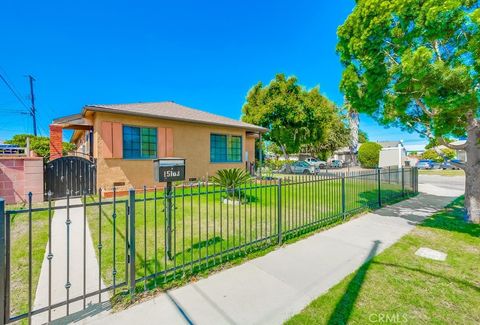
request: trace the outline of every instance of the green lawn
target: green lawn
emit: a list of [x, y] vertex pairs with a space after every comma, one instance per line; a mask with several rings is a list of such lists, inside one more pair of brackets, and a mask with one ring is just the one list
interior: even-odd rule
[[[277, 185], [274, 181], [258, 187], [248, 185], [242, 189], [241, 197], [246, 197], [247, 203], [239, 205], [227, 204], [221, 200], [225, 193], [205, 194], [206, 188], [202, 186], [200, 196], [198, 187], [177, 187], [174, 201], [172, 246], [172, 260], [165, 253], [165, 220], [163, 192], [158, 192], [156, 201], [151, 200], [154, 196], [152, 192], [147, 192], [145, 203], [142, 193], [137, 193], [136, 214], [136, 276], [150, 275], [168, 269], [183, 266], [178, 272], [179, 277], [197, 272], [213, 265], [277, 243]], [[289, 236], [294, 237], [342, 219], [341, 210], [341, 179], [334, 179], [300, 185], [293, 179], [283, 179], [286, 185], [282, 187], [282, 227], [284, 231], [290, 230]], [[99, 244], [101, 234], [102, 247], [101, 254], [101, 269], [106, 285], [113, 285], [113, 265], [115, 256], [116, 284], [125, 280], [125, 203], [117, 203], [114, 229], [113, 208], [111, 201], [102, 207], [101, 215], [98, 207], [88, 207], [88, 220], [95, 246]], [[376, 181], [358, 179], [346, 180], [346, 210], [358, 212], [377, 205], [378, 195]], [[400, 195], [402, 187], [397, 184], [382, 184], [382, 195], [385, 202]], [[292, 230], [307, 223], [311, 225], [299, 230]], [[248, 245], [251, 241], [258, 241], [255, 245]], [[99, 199], [90, 197], [89, 202]], [[242, 245], [246, 246], [239, 249], [232, 249]], [[209, 192], [214, 191], [213, 187], [209, 186]], [[126, 200], [125, 196], [116, 200]], [[167, 280], [160, 276], [159, 281]], [[98, 249], [96, 257], [100, 257]]]
[[[277, 229], [276, 210], [277, 186], [274, 181], [256, 188], [252, 183], [252, 189], [248, 186], [242, 190], [248, 202], [241, 205], [223, 204], [220, 193], [206, 195], [204, 186], [199, 196], [197, 186], [176, 189], [175, 209], [173, 215], [174, 222], [172, 260], [165, 257], [165, 220], [163, 192], [156, 193], [159, 200], [142, 202], [143, 194], [137, 192], [136, 215], [136, 238], [137, 278], [145, 274], [149, 275], [180, 265], [187, 265], [176, 275], [183, 276], [202, 270], [207, 267], [243, 256], [247, 253], [260, 250], [277, 243]], [[300, 185], [294, 182], [307, 181], [306, 177], [300, 176], [283, 180], [282, 197], [283, 230], [289, 230], [304, 224], [312, 225], [292, 232], [284, 239], [297, 237], [313, 230], [341, 220], [341, 180], [330, 180]], [[117, 284], [125, 280], [125, 202], [122, 196], [116, 206], [116, 217], [114, 229], [112, 201], [102, 206], [101, 217], [98, 207], [91, 207], [87, 209], [88, 220], [95, 246], [99, 244], [99, 234], [102, 238], [101, 263], [102, 275], [107, 285], [113, 285], [113, 261], [115, 256], [116, 278]], [[11, 316], [28, 312], [28, 213], [21, 213], [11, 216]], [[48, 211], [32, 212], [32, 303], [35, 297], [36, 288], [48, 238]], [[346, 210], [359, 212], [369, 207], [375, 207], [378, 199], [377, 184], [369, 179], [346, 180]], [[391, 197], [400, 195], [400, 185], [382, 183], [382, 196], [386, 203]], [[227, 252], [226, 250], [262, 238], [266, 239], [248, 247]], [[155, 251], [155, 208], [157, 212], [157, 248]], [[6, 210], [25, 209], [24, 205], [9, 205]], [[189, 262], [200, 258], [203, 262], [190, 265]], [[33, 207], [46, 207], [48, 203], [39, 203]], [[153, 199], [153, 193], [147, 192], [147, 199]], [[99, 198], [89, 198], [87, 202], [93, 202]], [[217, 254], [216, 259], [211, 258], [212, 254]], [[115, 254], [112, 252], [115, 241]], [[209, 192], [214, 189], [210, 185]], [[98, 249], [96, 257], [100, 257]], [[156, 280], [171, 280], [162, 278]], [[182, 192], [185, 196], [182, 200]]]
[[[10, 306], [12, 316], [28, 312], [28, 294], [29, 256], [28, 252], [29, 234], [29, 217], [28, 213], [21, 213], [10, 216], [11, 224], [11, 259]], [[48, 211], [32, 212], [32, 305], [34, 300], [42, 263], [48, 239]], [[5, 210], [25, 209], [29, 207], [23, 205], [8, 205]], [[38, 204], [34, 204], [34, 208], [47, 206], [44, 202]]]
[[[480, 225], [468, 224], [463, 221], [463, 199], [458, 199], [443, 211], [426, 220], [398, 242], [365, 264], [356, 272], [347, 277], [325, 294], [315, 300], [300, 313], [289, 320], [286, 324], [359, 324], [378, 323], [427, 324], [480, 324], [480, 309], [478, 305], [480, 298], [479, 268], [480, 264]], [[427, 247], [448, 253], [446, 262], [435, 261], [416, 256], [415, 251], [420, 247]]]
[[463, 170], [444, 170], [437, 169], [433, 170], [419, 170], [419, 174], [426, 175], [430, 175], [449, 176], [463, 176], [465, 175]]

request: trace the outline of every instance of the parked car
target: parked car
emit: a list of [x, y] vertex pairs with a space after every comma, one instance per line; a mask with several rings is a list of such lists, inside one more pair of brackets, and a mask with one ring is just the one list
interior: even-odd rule
[[314, 174], [315, 172], [315, 167], [304, 161], [297, 161], [291, 165], [292, 172], [296, 174]]
[[304, 160], [304, 161], [308, 163], [316, 168], [326, 168], [327, 164], [327, 162], [320, 160], [316, 158], [310, 157], [309, 157]]
[[339, 160], [332, 160], [329, 165], [329, 167], [334, 168], [342, 168], [344, 164], [343, 165], [343, 161]]
[[433, 164], [431, 160], [419, 160], [416, 165], [417, 168], [420, 169], [431, 169], [433, 168]]
[[432, 164], [430, 165], [432, 165], [431, 169], [441, 169], [442, 167], [442, 163], [438, 162], [432, 162]]
[[462, 164], [461, 163], [459, 160], [452, 160], [450, 161], [446, 161], [442, 163], [440, 168], [444, 170], [460, 170], [460, 168], [452, 163]]

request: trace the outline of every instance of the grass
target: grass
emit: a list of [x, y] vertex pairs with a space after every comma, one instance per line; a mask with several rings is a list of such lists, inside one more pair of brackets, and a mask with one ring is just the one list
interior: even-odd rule
[[[242, 190], [247, 199], [247, 204], [237, 205], [223, 203], [219, 193], [206, 195], [205, 188], [192, 187], [177, 188], [173, 217], [174, 221], [172, 259], [165, 258], [165, 220], [163, 192], [157, 192], [158, 200], [153, 201], [153, 193], [147, 192], [145, 205], [142, 194], [137, 194], [136, 211], [136, 272], [137, 278], [180, 265], [186, 265], [177, 273], [170, 273], [146, 284], [149, 289], [166, 284], [170, 286], [187, 280], [191, 274], [200, 275], [219, 269], [218, 264], [229, 265], [237, 264], [248, 258], [265, 253], [277, 244], [276, 204], [277, 190], [276, 182], [266, 182], [258, 188], [248, 186]], [[341, 180], [326, 180], [301, 186], [296, 182], [309, 180], [304, 175], [282, 179], [285, 185], [282, 190], [283, 231], [288, 230], [309, 222], [319, 223], [293, 231], [283, 239], [285, 243], [302, 237], [314, 230], [334, 224], [343, 220], [341, 213]], [[114, 222], [112, 200], [107, 202], [100, 211], [98, 207], [90, 207], [86, 210], [95, 248], [102, 241], [101, 255], [97, 249], [97, 256], [101, 262], [102, 277], [107, 285], [112, 285], [114, 264], [117, 272], [116, 284], [125, 281], [125, 257], [126, 239], [125, 234], [126, 206], [125, 197], [119, 198], [115, 207], [116, 217]], [[28, 213], [11, 214], [11, 250], [10, 309], [12, 317], [28, 312], [28, 274], [29, 270], [28, 239]], [[34, 299], [48, 238], [48, 211], [32, 212], [32, 304]], [[377, 205], [377, 184], [369, 178], [346, 180], [346, 209], [354, 214]], [[382, 186], [382, 197], [387, 201], [399, 196], [400, 185], [385, 182]], [[256, 244], [225, 253], [225, 250], [263, 238]], [[27, 209], [26, 205], [8, 205], [7, 210]], [[47, 203], [34, 204], [34, 208], [46, 207]], [[97, 201], [98, 197], [90, 197], [87, 202]], [[157, 236], [157, 248], [155, 251], [155, 232]], [[188, 264], [201, 258], [201, 262]], [[157, 218], [157, 226], [155, 231], [155, 214]], [[179, 197], [183, 191], [185, 198]], [[218, 255], [211, 259], [213, 253]], [[210, 258], [206, 260], [207, 252]], [[115, 242], [115, 255], [113, 247]]]
[[[480, 310], [477, 306], [480, 299], [480, 285], [478, 273], [480, 262], [480, 226], [463, 222], [463, 199], [459, 198], [444, 210], [426, 220], [398, 242], [379, 255], [368, 261], [357, 271], [344, 279], [325, 294], [316, 299], [300, 313], [290, 319], [286, 324], [357, 324], [380, 323], [425, 324], [480, 324]], [[415, 255], [415, 251], [421, 247], [427, 247], [447, 253], [447, 260], [443, 262], [426, 259]]]
[[[11, 315], [13, 316], [28, 312], [29, 254], [28, 255], [29, 232], [29, 217], [28, 213], [20, 213], [10, 215], [11, 252], [10, 261], [11, 259], [10, 298], [10, 307]], [[32, 212], [32, 305], [34, 300], [37, 285], [48, 239], [48, 211]], [[5, 210], [22, 210], [28, 208], [28, 206], [22, 205], [8, 205]], [[33, 204], [33, 208], [43, 207], [47, 205], [43, 203]]]
[[[277, 243], [277, 201], [278, 189], [276, 183], [268, 181], [257, 187], [248, 185], [242, 189], [242, 197], [247, 197], [248, 204], [236, 205], [224, 202], [221, 193], [206, 194], [206, 187], [176, 187], [173, 212], [172, 259], [168, 258], [165, 247], [165, 218], [163, 192], [157, 192], [157, 201], [153, 200], [154, 194], [148, 191], [143, 202], [143, 194], [137, 194], [136, 211], [136, 278], [151, 275], [164, 270], [181, 267], [177, 273], [172, 272], [145, 283], [145, 287], [150, 289], [175, 279], [183, 279], [190, 275], [199, 273], [214, 266], [264, 249]], [[299, 235], [341, 220], [341, 179], [333, 179], [299, 185], [296, 179], [283, 179], [282, 196], [283, 231], [291, 230], [303, 224], [318, 222], [318, 224], [290, 232], [285, 239]], [[95, 246], [102, 242], [100, 271], [107, 286], [113, 284], [113, 270], [115, 265], [117, 284], [125, 280], [125, 250], [126, 244], [125, 203], [117, 204], [115, 222], [113, 218], [113, 206], [110, 200], [99, 212], [99, 207], [90, 207], [87, 211], [89, 225]], [[377, 183], [360, 179], [346, 180], [346, 210], [358, 212], [377, 205], [378, 200]], [[402, 187], [397, 184], [382, 184], [382, 195], [386, 201], [399, 196]], [[215, 189], [210, 185], [208, 191], [211, 192]], [[257, 244], [247, 245], [251, 242], [257, 240]], [[90, 202], [99, 199], [91, 197]], [[143, 290], [143, 282], [138, 285]], [[97, 249], [97, 258], [101, 254]], [[232, 249], [243, 245], [240, 249]], [[116, 199], [121, 201], [126, 197]]]
[[424, 175], [430, 175], [449, 176], [461, 176], [465, 175], [463, 170], [447, 170], [436, 169], [432, 170], [419, 170], [419, 174]]

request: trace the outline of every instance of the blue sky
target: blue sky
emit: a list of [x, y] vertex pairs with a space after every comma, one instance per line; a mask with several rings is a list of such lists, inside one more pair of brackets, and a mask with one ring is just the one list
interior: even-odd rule
[[[267, 83], [279, 72], [297, 76], [301, 84], [309, 88], [318, 85], [323, 93], [340, 106], [343, 100], [338, 88], [342, 69], [335, 51], [337, 26], [341, 25], [354, 6], [354, 0], [322, 1], [122, 1], [23, 1], [5, 0], [0, 11], [0, 28], [2, 35], [0, 46], [0, 72], [7, 77], [27, 104], [29, 88], [25, 75], [32, 74], [37, 80], [35, 85], [40, 134], [47, 135], [49, 122], [54, 118], [79, 112], [85, 104], [139, 102], [171, 100], [181, 104], [238, 119], [248, 90], [259, 81]], [[2, 83], [0, 87], [0, 140], [4, 140], [16, 133], [33, 132], [29, 116], [18, 113], [24, 108]], [[425, 142], [416, 135], [382, 127], [368, 117], [361, 115], [361, 128], [367, 131], [371, 140], [404, 140], [409, 147]]]

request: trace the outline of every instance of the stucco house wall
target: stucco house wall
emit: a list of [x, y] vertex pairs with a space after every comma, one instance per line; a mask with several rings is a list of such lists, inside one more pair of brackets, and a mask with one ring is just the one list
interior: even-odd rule
[[[170, 143], [173, 147], [168, 150], [169, 156], [186, 158], [186, 179], [200, 179], [209, 175], [214, 175], [219, 169], [230, 168], [245, 168], [247, 156], [250, 163], [255, 161], [255, 138], [247, 136], [246, 130], [236, 127], [220, 126], [205, 124], [161, 119], [115, 113], [95, 112], [90, 118], [93, 122], [93, 154], [97, 161], [97, 186], [109, 191], [114, 185], [121, 189], [126, 189], [131, 187], [140, 188], [144, 186], [151, 187], [164, 185], [154, 182], [153, 163], [151, 159], [139, 159], [107, 158], [113, 155], [108, 148], [113, 148], [113, 151], [119, 151], [121, 142], [118, 138], [118, 131], [114, 135], [116, 139], [113, 143], [105, 144], [111, 139], [106, 139], [102, 131], [102, 123], [112, 123], [117, 130], [122, 125], [167, 129], [171, 134], [172, 139]], [[236, 163], [210, 163], [210, 137], [211, 133], [242, 136], [242, 162]], [[78, 133], [77, 139], [84, 139], [86, 131], [82, 131]], [[167, 144], [159, 143], [159, 152], [161, 146]], [[119, 156], [117, 152], [112, 156]]]

